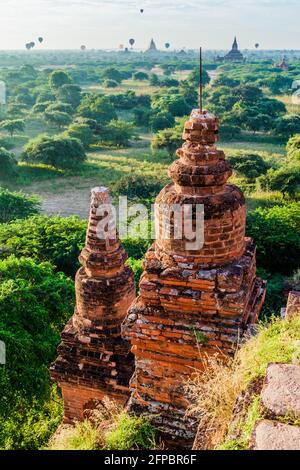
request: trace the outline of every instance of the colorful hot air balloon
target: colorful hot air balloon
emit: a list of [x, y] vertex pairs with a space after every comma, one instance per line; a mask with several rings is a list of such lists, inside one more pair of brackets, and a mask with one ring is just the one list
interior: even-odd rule
[[165, 43], [165, 48], [168, 49], [170, 48], [170, 43]]
[[86, 46], [85, 45], [81, 45], [80, 49], [83, 51], [87, 50], [86, 49]]
[[120, 50], [123, 50], [124, 49], [124, 45], [122, 44], [120, 44], [119, 47]]
[[260, 45], [258, 44], [260, 43], [256, 43], [255, 46], [256, 49], [258, 49]]
[[135, 44], [135, 41], [132, 37], [129, 41], [129, 43], [131, 46], [132, 49], [134, 44]]
[[39, 43], [43, 43], [43, 37], [39, 37], [38, 39]]

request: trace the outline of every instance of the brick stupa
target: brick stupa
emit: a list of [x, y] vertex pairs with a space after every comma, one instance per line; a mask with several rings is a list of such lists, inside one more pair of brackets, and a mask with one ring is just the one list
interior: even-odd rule
[[74, 315], [66, 326], [62, 334], [62, 342], [59, 348], [59, 356], [51, 368], [51, 377], [60, 384], [64, 400], [65, 423], [83, 419], [85, 409], [94, 408], [96, 400], [101, 401], [105, 395], [123, 404], [129, 398], [129, 382], [134, 370], [134, 358], [130, 351], [130, 343], [121, 337], [121, 325], [126, 315], [127, 310], [135, 298], [136, 293], [132, 270], [124, 264], [127, 256], [116, 235], [112, 234], [108, 226], [102, 230], [102, 235], [99, 237], [98, 226], [104, 218], [96, 213], [99, 207], [110, 203], [108, 188], [94, 188], [92, 192], [92, 196], [89, 221], [85, 246], [79, 258], [82, 265], [76, 276], [76, 306]]
[[[172, 164], [168, 173], [173, 181], [162, 190], [157, 199], [156, 222], [160, 229], [165, 223], [165, 205], [204, 204], [204, 246], [197, 251], [187, 250], [187, 240], [179, 240], [171, 235], [170, 239], [163, 239], [159, 229], [154, 246], [147, 252], [144, 263], [144, 271], [140, 284], [140, 296], [130, 309], [123, 326], [123, 335], [131, 341], [136, 365], [135, 374], [131, 382], [132, 389], [129, 410], [138, 414], [145, 412], [153, 415], [153, 421], [170, 447], [191, 447], [195, 435], [197, 424], [194, 419], [185, 417], [187, 405], [184, 389], [188, 379], [194, 372], [203, 368], [203, 358], [218, 353], [233, 354], [243, 334], [257, 320], [265, 295], [265, 283], [256, 277], [256, 251], [253, 241], [245, 236], [246, 209], [244, 196], [236, 186], [225, 184], [233, 172], [222, 151], [217, 149], [215, 144], [218, 139], [218, 119], [206, 111], [194, 110], [185, 126], [183, 137], [186, 143], [176, 152], [179, 159]], [[174, 230], [174, 217], [169, 224], [172, 234]]]

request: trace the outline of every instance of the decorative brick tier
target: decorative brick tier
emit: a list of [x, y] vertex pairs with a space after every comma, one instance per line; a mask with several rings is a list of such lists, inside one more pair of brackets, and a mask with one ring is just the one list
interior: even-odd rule
[[[208, 355], [221, 354], [233, 354], [244, 332], [257, 320], [265, 295], [265, 283], [256, 277], [256, 251], [252, 240], [245, 237], [246, 208], [244, 198], [239, 188], [225, 184], [232, 172], [223, 152], [214, 147], [218, 137], [218, 120], [209, 113], [195, 110], [186, 124], [183, 137], [186, 141], [177, 152], [179, 160], [172, 164], [169, 173], [174, 182], [164, 188], [157, 198], [158, 207], [156, 213], [157, 241], [145, 256], [144, 271], [140, 285], [140, 296], [130, 309], [123, 325], [123, 336], [130, 340], [136, 363], [136, 371], [131, 383], [132, 393], [129, 406], [130, 410], [137, 413], [149, 412], [153, 417], [153, 422], [160, 430], [169, 447], [191, 447], [196, 433], [197, 424], [194, 419], [185, 417], [187, 405], [184, 388], [190, 376], [203, 368], [203, 360]], [[195, 208], [197, 204], [204, 204], [204, 246], [196, 251], [186, 249], [187, 240], [174, 238], [176, 219], [172, 217], [169, 223], [171, 236], [167, 240], [162, 236], [166, 213], [165, 207], [171, 204], [183, 205], [190, 204]]]
[[118, 239], [108, 231], [100, 239], [99, 224], [103, 219], [103, 215], [97, 215], [97, 210], [101, 205], [110, 203], [108, 190], [104, 188], [94, 188], [92, 192], [92, 197], [89, 224], [85, 246], [79, 258], [83, 266], [76, 275], [76, 306], [74, 315], [66, 326], [62, 334], [62, 342], [59, 348], [59, 356], [51, 368], [51, 377], [61, 385], [64, 401], [65, 422], [71, 422], [75, 419], [82, 420], [85, 409], [93, 408], [93, 402], [107, 396], [121, 403], [125, 403], [129, 395], [129, 382], [134, 370], [134, 359], [130, 351], [130, 343], [121, 337], [121, 325], [126, 315], [127, 310], [135, 298], [135, 287], [133, 274], [130, 268], [124, 265], [127, 256]]

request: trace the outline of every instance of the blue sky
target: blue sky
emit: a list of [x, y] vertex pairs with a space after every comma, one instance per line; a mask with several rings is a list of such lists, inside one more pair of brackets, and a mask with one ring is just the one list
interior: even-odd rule
[[[45, 42], [42, 47], [52, 49], [78, 49], [81, 44], [86, 44], [88, 48], [117, 48], [119, 44], [127, 44], [129, 37], [136, 38], [136, 48], [146, 48], [152, 36], [161, 48], [165, 42], [170, 42], [173, 48], [195, 48], [202, 44], [205, 49], [226, 49], [231, 45], [233, 36], [237, 35], [241, 48], [253, 48], [258, 41], [264, 49], [291, 48], [300, 49], [300, 0], [294, 0], [125, 0], [0, 0], [0, 49], [22, 49], [26, 42], [35, 41], [38, 36], [45, 36]], [[140, 8], [144, 8], [144, 14], [140, 14]]]

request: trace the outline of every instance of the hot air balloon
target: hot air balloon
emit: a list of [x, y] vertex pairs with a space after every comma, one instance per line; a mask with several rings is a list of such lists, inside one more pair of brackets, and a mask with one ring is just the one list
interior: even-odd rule
[[81, 45], [80, 49], [83, 51], [87, 50], [86, 49], [86, 46], [85, 45]]
[[30, 48], [34, 48], [35, 46], [35, 42], [30, 42]]
[[39, 43], [43, 43], [43, 37], [39, 37], [38, 39]]
[[120, 50], [123, 50], [124, 49], [124, 45], [122, 44], [120, 44], [119, 47]]
[[170, 43], [165, 43], [165, 48], [168, 49], [170, 48]]
[[258, 44], [260, 43], [256, 43], [255, 46], [256, 49], [258, 49], [260, 45]]
[[132, 49], [134, 44], [135, 44], [135, 41], [132, 37], [129, 41], [129, 43], [131, 46]]
[[31, 48], [30, 42], [29, 44], [28, 42], [25, 46], [27, 50], [30, 50]]
[[140, 9], [140, 13], [144, 13], [144, 9]]

